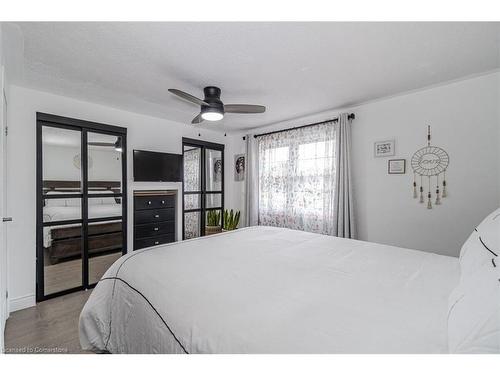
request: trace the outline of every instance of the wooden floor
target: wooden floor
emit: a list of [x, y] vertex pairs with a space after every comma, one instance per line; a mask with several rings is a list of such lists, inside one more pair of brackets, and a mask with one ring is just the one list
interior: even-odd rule
[[[45, 293], [46, 295], [74, 287], [82, 286], [82, 259], [76, 259], [74, 260], [66, 261], [51, 265], [44, 265], [44, 281]], [[116, 260], [122, 256], [121, 251], [115, 253], [107, 254], [93, 257], [89, 259], [89, 283], [92, 284], [97, 282], [105, 272]]]
[[80, 313], [91, 292], [91, 290], [75, 293], [41, 302], [34, 307], [12, 313], [7, 321], [5, 329], [5, 353], [87, 353], [81, 350], [78, 331], [78, 322]]

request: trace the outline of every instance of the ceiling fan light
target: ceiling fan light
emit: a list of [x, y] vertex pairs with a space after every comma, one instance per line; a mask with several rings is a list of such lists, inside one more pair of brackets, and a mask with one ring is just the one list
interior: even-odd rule
[[122, 152], [123, 150], [121, 137], [118, 137], [116, 142], [115, 143], [114, 147], [116, 152]]
[[204, 110], [206, 111], [202, 111], [201, 116], [204, 120], [209, 121], [217, 121], [221, 120], [224, 116], [225, 115], [221, 112], [217, 110]]

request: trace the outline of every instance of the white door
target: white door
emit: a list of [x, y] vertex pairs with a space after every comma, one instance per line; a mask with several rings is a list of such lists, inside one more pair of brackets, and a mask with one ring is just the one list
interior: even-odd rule
[[3, 220], [9, 220], [6, 217], [6, 145], [7, 102], [4, 90], [4, 71], [3, 67], [0, 67], [0, 92], [1, 96], [0, 117], [0, 279], [0, 338], [0, 348], [3, 348], [3, 343], [4, 323], [7, 316], [7, 300], [6, 296], [7, 290], [7, 239], [6, 222]]

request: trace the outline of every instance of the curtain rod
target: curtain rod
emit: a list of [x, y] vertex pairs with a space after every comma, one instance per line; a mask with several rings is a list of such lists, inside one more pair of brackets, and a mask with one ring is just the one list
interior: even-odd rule
[[[338, 121], [338, 117], [335, 118], [318, 122], [300, 126], [283, 129], [264, 133], [254, 135], [254, 138], [267, 135], [293, 130], [318, 125], [329, 122], [336, 122]], [[354, 113], [350, 113], [347, 118], [351, 120], [356, 118]], [[243, 140], [245, 140], [247, 136], [243, 136]]]

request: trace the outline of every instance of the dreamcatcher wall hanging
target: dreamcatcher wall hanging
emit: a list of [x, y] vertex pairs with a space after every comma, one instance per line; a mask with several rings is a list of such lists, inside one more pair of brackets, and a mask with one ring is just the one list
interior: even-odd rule
[[[427, 142], [427, 146], [416, 151], [411, 159], [411, 165], [414, 173], [413, 190], [413, 198], [419, 198], [419, 203], [424, 203], [424, 191], [427, 187], [427, 208], [432, 210], [432, 189], [435, 185], [435, 205], [441, 205], [441, 199], [447, 197], [446, 170], [449, 164], [449, 157], [446, 151], [439, 147], [431, 146], [431, 135], [430, 126], [428, 126]], [[417, 186], [418, 182], [420, 183], [419, 190], [419, 196], [417, 192]], [[439, 189], [442, 185], [442, 191]]]

